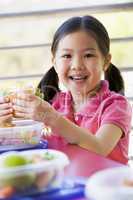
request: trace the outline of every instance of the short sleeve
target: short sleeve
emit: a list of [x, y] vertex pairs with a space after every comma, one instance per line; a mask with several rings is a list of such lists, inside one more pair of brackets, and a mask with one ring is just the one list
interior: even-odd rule
[[118, 96], [113, 97], [106, 100], [106, 102], [104, 102], [103, 110], [101, 118], [101, 125], [105, 124], [110, 123], [114, 124], [118, 126], [122, 129], [125, 134], [129, 133], [131, 126], [132, 110], [131, 106], [125, 97], [123, 96], [118, 95]]

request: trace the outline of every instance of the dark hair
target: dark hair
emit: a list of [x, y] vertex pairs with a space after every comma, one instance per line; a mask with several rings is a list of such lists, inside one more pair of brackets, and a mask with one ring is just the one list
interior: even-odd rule
[[[91, 16], [84, 16], [82, 17], [73, 17], [64, 22], [57, 30], [55, 33], [52, 44], [51, 49], [53, 56], [55, 56], [60, 40], [67, 35], [71, 33], [73, 33], [77, 31], [82, 30], [91, 34], [94, 39], [95, 39], [102, 54], [106, 57], [108, 54], [110, 50], [110, 41], [109, 36], [105, 28], [101, 22], [100, 22], [95, 18]], [[105, 79], [109, 81], [109, 89], [119, 93], [124, 92], [124, 83], [122, 77], [118, 68], [117, 68], [112, 64], [111, 63], [105, 75]], [[39, 85], [40, 87], [41, 83], [42, 82], [46, 87], [47, 83], [51, 85], [49, 86], [56, 87], [55, 91], [59, 91], [57, 74], [56, 73], [54, 69], [53, 71], [53, 66], [46, 74], [43, 78]], [[47, 91], [50, 95], [45, 95], [51, 97], [47, 99], [48, 101], [56, 94], [54, 93], [52, 94], [49, 90], [48, 88]], [[50, 82], [47, 80], [51, 80]], [[55, 79], [53, 78], [56, 77]]]
[[109, 89], [112, 91], [114, 91], [123, 95], [124, 95], [124, 82], [119, 69], [114, 65], [111, 63], [110, 64], [110, 65], [107, 70], [106, 69], [104, 76], [106, 81], [107, 79], [109, 83]]
[[60, 91], [58, 84], [59, 80], [58, 81], [58, 76], [53, 66], [51, 69], [50, 67], [50, 69], [41, 80], [38, 85], [38, 87], [43, 94], [44, 94], [43, 96], [44, 100], [48, 101], [48, 102], [54, 97], [56, 93]]

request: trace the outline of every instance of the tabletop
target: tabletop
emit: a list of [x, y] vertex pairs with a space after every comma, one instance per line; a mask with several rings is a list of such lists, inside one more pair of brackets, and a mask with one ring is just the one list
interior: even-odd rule
[[[53, 139], [48, 139], [48, 148], [59, 150], [67, 154], [70, 160], [70, 163], [65, 172], [65, 176], [72, 177], [76, 176], [85, 177], [87, 178], [97, 171], [112, 167], [119, 167], [124, 165], [120, 163], [110, 159], [84, 149], [76, 145], [69, 144], [65, 143], [59, 139], [58, 139], [55, 137], [51, 138]], [[75, 199], [78, 200], [82, 200], [80, 199]], [[86, 199], [81, 199], [84, 200]]]
[[95, 172], [99, 170], [100, 170], [111, 167], [119, 167], [124, 165], [120, 163], [110, 159], [84, 149], [78, 146], [79, 145], [68, 144], [61, 141], [60, 140], [53, 137], [52, 139], [48, 140], [48, 148], [59, 150], [67, 154], [70, 160], [70, 163], [66, 170], [65, 174], [68, 176], [82, 176], [87, 177], [91, 175]]

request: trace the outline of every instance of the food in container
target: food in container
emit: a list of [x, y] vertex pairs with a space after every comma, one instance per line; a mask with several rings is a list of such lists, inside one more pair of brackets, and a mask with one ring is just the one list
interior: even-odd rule
[[133, 184], [130, 183], [133, 183], [133, 169], [127, 166], [123, 166], [121, 167], [117, 167], [103, 170], [96, 173], [90, 177], [89, 178], [87, 182], [85, 192], [86, 196], [88, 199], [101, 200], [133, 200]]
[[[21, 99], [21, 95], [25, 93], [26, 94], [34, 94], [35, 92], [35, 88], [31, 85], [27, 85], [27, 86], [19, 88], [17, 88], [10, 90], [9, 94], [8, 95], [9, 98], [11, 103], [14, 104], [20, 105], [23, 106], [23, 100]], [[21, 118], [17, 116], [15, 110], [13, 110], [13, 117], [16, 118]]]
[[[41, 92], [39, 88], [37, 88], [35, 89], [31, 83], [30, 85], [26, 85], [24, 88], [24, 86], [20, 88], [21, 87], [15, 87], [11, 88], [8, 90], [6, 90], [0, 91], [0, 98], [5, 98], [3, 97], [7, 98], [7, 101], [12, 103], [12, 105], [17, 103], [17, 105], [23, 105], [23, 102], [20, 97], [21, 97], [21, 94], [25, 93], [32, 94], [36, 94], [34, 95], [38, 96], [43, 99], [44, 98], [44, 94]], [[13, 108], [13, 114], [12, 112], [13, 116], [12, 118], [6, 119], [5, 121], [1, 122], [0, 123], [0, 127], [2, 128], [13, 127], [16, 125], [13, 122], [13, 118], [14, 117], [14, 118], [21, 118], [17, 116], [15, 111]], [[18, 97], [19, 95], [19, 99]]]
[[[3, 191], [10, 188], [9, 196], [16, 195], [21, 195], [19, 196], [28, 195], [26, 194], [31, 195], [42, 191], [46, 191], [52, 188], [60, 187], [63, 179], [63, 175], [64, 169], [69, 163], [69, 160], [67, 156], [63, 153], [59, 151], [55, 150], [47, 149], [41, 150], [37, 149], [39, 150], [31, 150], [18, 152], [16, 151], [12, 151], [4, 153], [0, 155], [0, 198], [3, 194]], [[8, 195], [3, 197], [8, 197]]]
[[[7, 101], [6, 102], [14, 104], [17, 99], [17, 95], [21, 92], [23, 91], [19, 89], [19, 90], [16, 88], [12, 89], [11, 88], [8, 92], [8, 90], [4, 90], [0, 92], [0, 97], [1, 99], [6, 98]], [[17, 117], [16, 116], [14, 109], [12, 112], [13, 115], [14, 116], [9, 118], [4, 121], [0, 122], [0, 128], [14, 127], [15, 125], [13, 122], [13, 117]], [[30, 92], [30, 90], [23, 90], [24, 93], [24, 91], [27, 92], [27, 91]]]
[[[14, 125], [12, 121], [12, 117], [9, 118], [4, 121], [0, 121], [0, 127], [4, 128], [5, 127], [13, 127]], [[10, 100], [9, 98], [4, 92], [2, 93], [1, 91], [0, 96], [0, 102], [3, 102], [4, 98], [6, 98], [6, 100], [9, 104]]]
[[[15, 178], [11, 176], [13, 175], [11, 173], [10, 176], [5, 179], [2, 179], [2, 183], [0, 183], [0, 187], [4, 185], [7, 186], [13, 186], [15, 188], [19, 189], [20, 187], [24, 188], [22, 187], [29, 187], [33, 182], [35, 177], [34, 174], [30, 173], [17, 177], [17, 175]], [[8, 153], [4, 159], [3, 158], [3, 163], [1, 163], [1, 166], [8, 170], [10, 168], [22, 166], [24, 166], [30, 163], [24, 156], [20, 155], [17, 153], [9, 153], [9, 155]]]
[[4, 147], [6, 149], [7, 147], [7, 149], [12, 146], [15, 148], [17, 147], [19, 148], [36, 145], [37, 144], [40, 142], [41, 137], [41, 133], [43, 129], [44, 126], [43, 123], [31, 120], [16, 120], [12, 123], [16, 125], [13, 127], [0, 128], [0, 149]]
[[6, 119], [4, 122], [0, 122], [0, 128], [14, 127], [15, 126], [13, 122], [12, 118], [8, 118], [10, 119]]

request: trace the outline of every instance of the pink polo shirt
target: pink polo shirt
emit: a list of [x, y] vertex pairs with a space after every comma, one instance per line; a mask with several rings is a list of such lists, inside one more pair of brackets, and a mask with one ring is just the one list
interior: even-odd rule
[[[128, 159], [128, 154], [129, 134], [131, 126], [131, 117], [132, 113], [130, 105], [125, 97], [117, 93], [110, 91], [108, 86], [108, 82], [106, 81], [102, 81], [101, 83], [101, 87], [100, 91], [96, 94], [96, 96], [90, 98], [87, 104], [78, 112], [74, 112], [72, 106], [73, 100], [70, 92], [62, 92], [58, 93], [54, 99], [52, 104], [55, 109], [60, 112], [64, 116], [69, 119], [76, 124], [87, 129], [93, 133], [95, 135], [97, 131], [102, 125], [107, 124], [112, 124], [116, 125], [122, 129], [123, 133], [122, 137], [121, 138], [113, 150], [108, 156], [110, 158], [114, 160], [116, 160], [123, 163], [127, 163]], [[59, 138], [61, 138], [60, 135]]]

